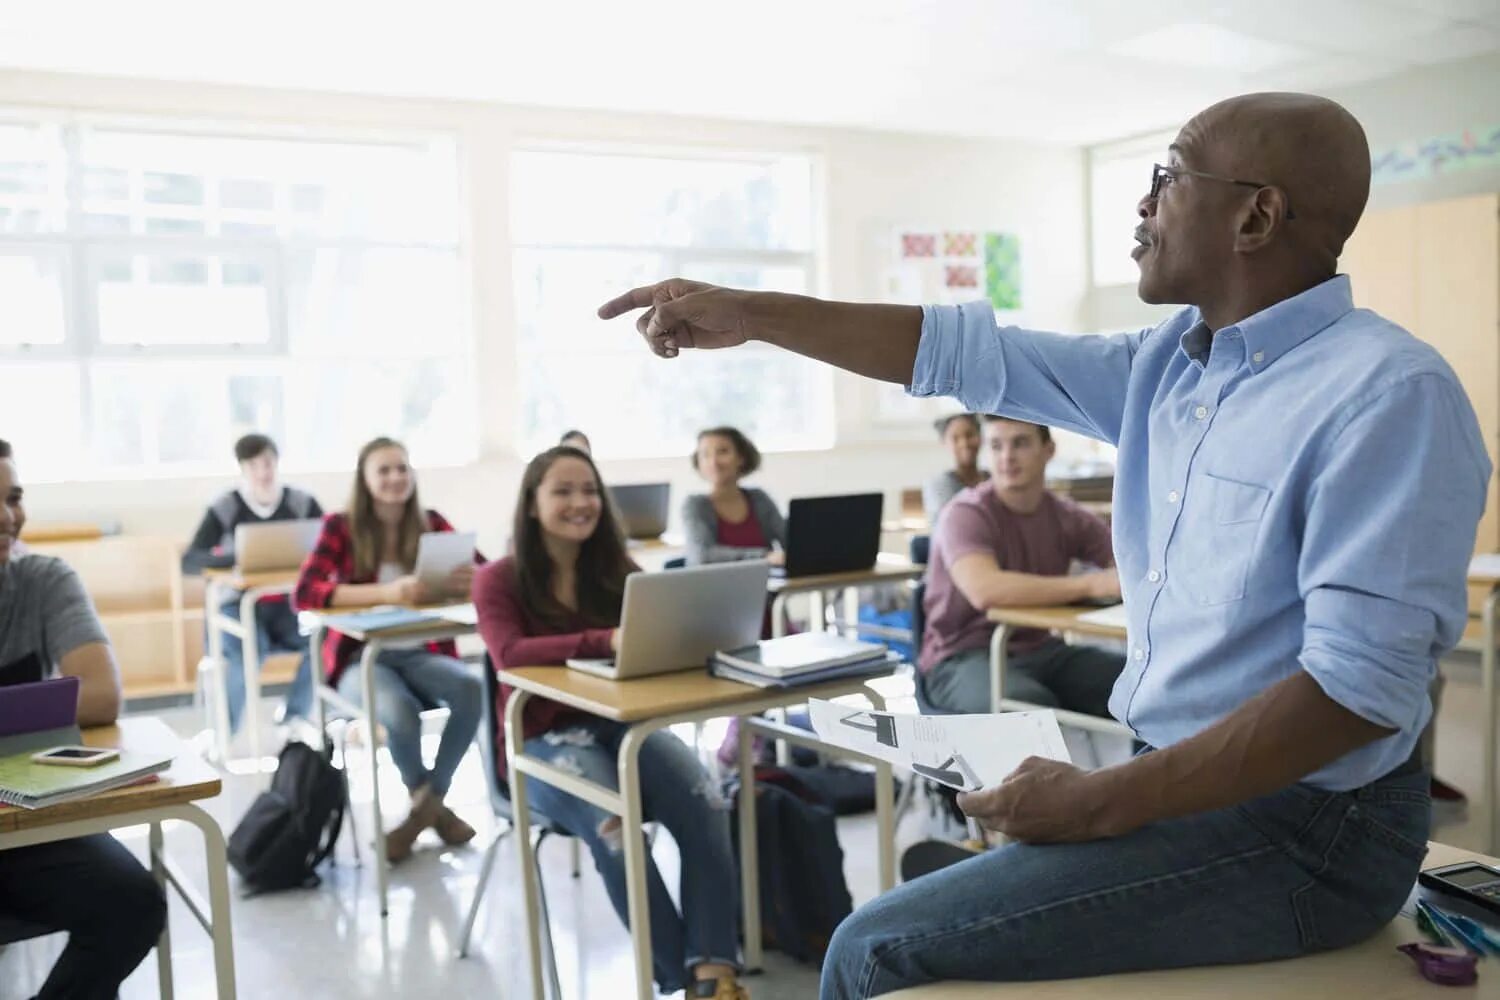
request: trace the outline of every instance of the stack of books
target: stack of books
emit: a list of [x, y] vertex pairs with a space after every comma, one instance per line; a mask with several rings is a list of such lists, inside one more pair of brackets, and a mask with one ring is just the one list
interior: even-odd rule
[[31, 751], [0, 757], [0, 804], [36, 809], [84, 798], [117, 788], [151, 779], [171, 766], [172, 755], [122, 751], [114, 761], [86, 767], [34, 763]]
[[902, 662], [900, 656], [880, 644], [861, 641], [830, 632], [809, 632], [801, 634], [766, 640], [738, 649], [716, 652], [709, 660], [709, 670], [712, 675], [764, 688], [780, 688], [810, 685], [831, 680], [887, 674]]

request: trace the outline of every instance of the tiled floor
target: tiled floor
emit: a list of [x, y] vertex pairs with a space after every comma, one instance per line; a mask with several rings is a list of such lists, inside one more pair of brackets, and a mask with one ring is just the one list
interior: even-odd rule
[[[392, 874], [389, 919], [382, 924], [375, 904], [372, 871], [355, 867], [347, 835], [322, 887], [234, 901], [234, 932], [239, 993], [245, 998], [408, 998], [529, 996], [516, 853], [509, 841], [502, 846], [468, 959], [455, 954], [464, 915], [475, 891], [483, 847], [492, 833], [477, 756], [471, 753], [461, 770], [450, 802], [482, 831], [474, 847], [453, 851], [424, 839], [416, 856]], [[615, 1000], [630, 995], [631, 955], [626, 934], [610, 908], [601, 883], [585, 854], [581, 878], [571, 879], [567, 842], [548, 842], [542, 853], [563, 992], [571, 1000]], [[1471, 792], [1478, 787], [1481, 706], [1473, 657], [1458, 657], [1444, 668], [1450, 680], [1442, 705], [1439, 732], [1439, 772], [1451, 782]], [[177, 997], [213, 998], [211, 953], [206, 939], [180, 905], [171, 907]], [[61, 936], [0, 950], [0, 1000], [30, 997], [63, 944]], [[868, 815], [839, 821], [847, 876], [856, 904], [873, 896], [876, 887], [874, 822]], [[816, 995], [816, 972], [770, 952], [764, 973], [748, 980], [756, 1000], [802, 1000]], [[226, 778], [226, 793], [208, 807], [229, 828], [255, 795], [259, 782], [246, 766]], [[360, 837], [368, 844], [370, 777], [362, 755], [352, 754], [351, 774]], [[168, 847], [201, 885], [201, 849], [191, 828], [170, 828]], [[147, 960], [123, 987], [122, 1000], [149, 1000], [158, 996], [154, 961]], [[1442, 816], [1434, 838], [1477, 849], [1477, 823]], [[402, 793], [393, 768], [382, 764], [382, 799], [390, 805], [388, 823], [396, 821]], [[675, 884], [676, 861], [670, 838], [660, 837], [656, 853], [669, 885]], [[192, 710], [179, 708], [158, 713], [185, 734], [200, 725]], [[902, 828], [903, 843], [921, 833], [923, 818], [913, 815]], [[127, 831], [121, 838], [139, 852], [144, 851], [145, 829]]]

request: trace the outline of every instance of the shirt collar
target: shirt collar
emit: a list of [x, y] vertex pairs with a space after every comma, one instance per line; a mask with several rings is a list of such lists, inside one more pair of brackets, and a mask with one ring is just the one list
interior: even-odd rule
[[1180, 337], [1181, 350], [1191, 359], [1206, 357], [1213, 337], [1236, 331], [1244, 342], [1245, 360], [1253, 372], [1259, 372], [1274, 363], [1278, 358], [1337, 321], [1353, 309], [1351, 284], [1348, 276], [1341, 274], [1288, 299], [1279, 302], [1211, 335], [1201, 319]]

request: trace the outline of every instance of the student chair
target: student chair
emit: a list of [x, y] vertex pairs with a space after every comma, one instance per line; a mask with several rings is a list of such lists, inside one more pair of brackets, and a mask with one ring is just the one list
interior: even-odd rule
[[[483, 662], [484, 695], [478, 743], [493, 815], [506, 821], [507, 827], [492, 839], [483, 858], [475, 895], [465, 920], [458, 947], [458, 957], [466, 957], [474, 925], [489, 882], [501, 841], [513, 830], [514, 816], [508, 782], [498, 775], [496, 768], [499, 752], [495, 708], [499, 686], [492, 658], [486, 652]], [[542, 841], [553, 835], [567, 838], [574, 846], [572, 875], [576, 878], [579, 874], [578, 841], [559, 825], [531, 808], [533, 857], [536, 867], [544, 959], [552, 998], [560, 998], [561, 994], [539, 851]]]
[[915, 564], [925, 566], [929, 560], [931, 535], [914, 535], [909, 542], [909, 560]]

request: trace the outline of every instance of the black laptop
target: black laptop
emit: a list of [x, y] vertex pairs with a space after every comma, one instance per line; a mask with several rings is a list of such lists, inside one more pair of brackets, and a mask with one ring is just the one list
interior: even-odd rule
[[628, 539], [637, 540], [655, 539], [661, 536], [666, 529], [670, 499], [670, 483], [645, 483], [641, 484], [617, 484], [608, 488], [621, 529]]
[[792, 499], [789, 506], [784, 571], [775, 575], [798, 577], [865, 570], [873, 566], [879, 553], [883, 496], [879, 493]]

